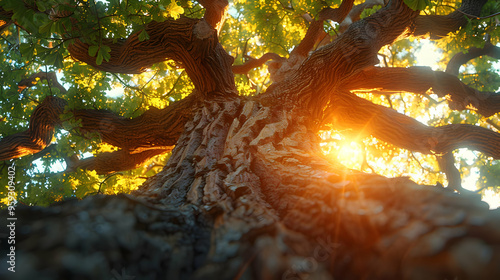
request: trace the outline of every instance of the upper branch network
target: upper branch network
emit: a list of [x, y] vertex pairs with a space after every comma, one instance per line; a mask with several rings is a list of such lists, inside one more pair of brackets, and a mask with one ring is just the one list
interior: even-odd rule
[[88, 54], [89, 45], [79, 40], [69, 46], [69, 51], [73, 58], [87, 63], [100, 70], [109, 72], [134, 74], [144, 72], [155, 63], [162, 62], [168, 59], [176, 61], [180, 66], [185, 68], [186, 72], [199, 92], [205, 95], [212, 92], [217, 92], [223, 94], [231, 94], [235, 93], [234, 79], [231, 66], [234, 59], [226, 53], [218, 41], [218, 32], [224, 20], [227, 8], [227, 1], [221, 0], [207, 1], [200, 1], [206, 8], [205, 17], [201, 19], [182, 17], [176, 20], [167, 20], [163, 22], [152, 22], [146, 25], [144, 31], [148, 34], [149, 39], [141, 41], [138, 36], [142, 31], [133, 33], [127, 38], [113, 42], [113, 39], [104, 39], [102, 43], [110, 48], [110, 58], [98, 65], [93, 57]]

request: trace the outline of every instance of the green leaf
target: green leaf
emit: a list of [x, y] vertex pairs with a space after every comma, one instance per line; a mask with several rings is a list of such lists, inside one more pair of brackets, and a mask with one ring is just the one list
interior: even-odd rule
[[101, 53], [101, 54], [105, 60], [109, 62], [110, 57], [111, 57], [110, 53], [111, 49], [109, 46], [104, 45], [99, 49], [99, 53]]
[[37, 7], [40, 12], [45, 12], [46, 10], [46, 8], [43, 2], [44, 1], [39, 1], [41, 0], [37, 1], [36, 2]]
[[34, 54], [34, 52], [35, 46], [30, 44], [25, 44], [21, 43], [19, 49], [20, 51], [22, 56], [26, 58], [27, 60], [31, 60]]
[[90, 56], [95, 57], [99, 49], [99, 46], [93, 45], [94, 46], [89, 46], [88, 53]]
[[99, 51], [97, 55], [96, 62], [97, 65], [101, 65], [103, 60], [103, 56], [101, 51]]
[[139, 41], [144, 41], [149, 39], [150, 38], [146, 31], [145, 30], [144, 28], [139, 35], [138, 37]]
[[50, 33], [53, 23], [53, 21], [50, 21], [45, 24], [39, 27], [39, 32], [42, 33]]
[[55, 59], [54, 64], [53, 64], [56, 68], [61, 69], [64, 67], [63, 61], [64, 59], [62, 54], [58, 52]]
[[46, 58], [46, 63], [50, 65], [54, 65], [57, 68], [63, 68], [63, 57], [61, 53], [57, 52], [53, 52], [53, 53], [48, 54]]
[[405, 4], [409, 7], [414, 10], [422, 10], [424, 9], [431, 4], [430, 1], [431, 0], [404, 0]]

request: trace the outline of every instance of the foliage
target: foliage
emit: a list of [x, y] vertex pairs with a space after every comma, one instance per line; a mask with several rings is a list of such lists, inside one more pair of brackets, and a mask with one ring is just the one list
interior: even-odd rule
[[[194, 89], [183, 69], [169, 61], [155, 65], [145, 73], [137, 75], [113, 74], [101, 72], [71, 58], [67, 49], [76, 38], [91, 45], [88, 52], [99, 64], [110, 59], [110, 48], [105, 43], [105, 38], [111, 38], [115, 42], [139, 31], [139, 40], [149, 40], [144, 26], [150, 22], [177, 18], [183, 14], [192, 17], [201, 17], [204, 9], [196, 2], [189, 1], [153, 0], [104, 1], [96, 0], [0, 0], [0, 5], [6, 10], [12, 10], [17, 24], [3, 30], [0, 39], [0, 137], [26, 130], [32, 110], [48, 95], [58, 96], [68, 101], [68, 109], [101, 109], [110, 110], [126, 117], [137, 117], [150, 107], [163, 108], [173, 101], [183, 98]], [[108, 193], [129, 192], [160, 170], [168, 155], [158, 156], [145, 166], [134, 170], [102, 177], [90, 171], [64, 173], [65, 165], [64, 158], [75, 154], [82, 157], [107, 151], [111, 148], [99, 142], [98, 137], [74, 133], [78, 123], [67, 121], [57, 132], [53, 142], [57, 147], [56, 151], [35, 160], [36, 154], [16, 160], [18, 199], [25, 204], [45, 205], [66, 197], [82, 197], [99, 192]], [[235, 64], [243, 64], [249, 57], [258, 58], [269, 51], [287, 57], [304, 36], [309, 25], [303, 16], [306, 12], [315, 18], [322, 8], [340, 6], [341, 0], [322, 1], [304, 0], [295, 1], [275, 0], [244, 1], [236, 0], [231, 3], [228, 17], [220, 35], [220, 41], [228, 53], [235, 58]], [[325, 131], [322, 135], [325, 140], [323, 147], [327, 155], [351, 168], [391, 176], [409, 176], [418, 183], [435, 184], [445, 180], [433, 156], [409, 152], [371, 137], [362, 139], [344, 131]], [[491, 128], [484, 118], [471, 111], [451, 112], [443, 101], [432, 94], [426, 96], [404, 93], [385, 96], [369, 93], [358, 94], [376, 103], [391, 107], [426, 124], [435, 126], [454, 123], [469, 123]], [[498, 16], [482, 19], [473, 19], [467, 27], [431, 44], [440, 49], [442, 56], [435, 66], [444, 71], [447, 62], [455, 53], [467, 51], [468, 46], [481, 46], [487, 33], [493, 44], [499, 44]], [[475, 187], [498, 187], [499, 163], [478, 154], [465, 154], [459, 151], [455, 153], [460, 171], [480, 177]], [[480, 90], [496, 91], [500, 86], [500, 78], [494, 62], [486, 57], [468, 62], [459, 76], [466, 83]], [[420, 64], [415, 52], [422, 46], [418, 38], [410, 38], [381, 49], [381, 67], [406, 67]], [[261, 93], [271, 84], [265, 66], [253, 70], [245, 75], [235, 75], [236, 82], [241, 94], [249, 95]], [[408, 5], [427, 14], [448, 14], [460, 5], [460, 1], [406, 0]], [[34, 86], [18, 91], [17, 84], [23, 79], [40, 71], [56, 71], [59, 79], [67, 91], [63, 93], [42, 79]], [[490, 0], [482, 11], [484, 16], [498, 12], [500, 8], [498, 1]], [[6, 186], [6, 167], [12, 163], [6, 162], [0, 165], [1, 176], [0, 185]], [[380, 8], [376, 6], [363, 11], [362, 17], [368, 16]], [[51, 20], [54, 14], [62, 15], [58, 21]], [[498, 123], [498, 114], [490, 119]], [[0, 198], [7, 193], [0, 189]]]

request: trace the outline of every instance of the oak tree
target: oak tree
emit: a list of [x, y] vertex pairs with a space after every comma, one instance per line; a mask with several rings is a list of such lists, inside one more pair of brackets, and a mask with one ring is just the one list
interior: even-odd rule
[[[499, 79], [492, 60], [500, 58], [498, 2], [494, 0], [430, 1], [426, 0], [250, 1], [203, 0], [197, 1], [139, 0], [1, 0], [0, 12], [2, 85], [0, 157], [6, 205], [15, 197], [19, 203], [13, 212], [18, 219], [15, 238], [16, 274], [3, 267], [0, 275], [27, 279], [259, 279], [496, 279], [500, 276], [500, 210], [489, 210], [478, 194], [463, 189], [462, 176], [478, 175], [479, 192], [498, 187], [500, 150], [499, 117], [500, 108]], [[422, 38], [440, 48], [443, 57], [436, 68], [416, 66], [415, 49]], [[362, 161], [346, 166], [339, 147], [344, 141], [361, 147]], [[405, 177], [417, 168], [421, 168], [421, 177]], [[9, 256], [2, 255], [2, 266], [8, 265]], [[15, 177], [8, 174], [8, 167], [16, 167]], [[478, 152], [465, 157], [463, 148]], [[112, 96], [113, 89], [122, 88], [117, 98]], [[3, 249], [13, 250], [2, 241]], [[63, 171], [54, 171], [61, 164]]]

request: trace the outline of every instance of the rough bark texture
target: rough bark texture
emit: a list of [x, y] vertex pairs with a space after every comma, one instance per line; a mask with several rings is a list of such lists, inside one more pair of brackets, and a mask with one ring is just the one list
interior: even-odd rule
[[[481, 151], [495, 158], [500, 158], [500, 137], [498, 133], [470, 125], [428, 127], [395, 111], [359, 98], [350, 91], [367, 87], [369, 80], [357, 84], [352, 80], [372, 70], [379, 48], [411, 33], [411, 28], [420, 15], [399, 1], [393, 1], [372, 16], [354, 23], [332, 43], [317, 50], [299, 63], [279, 66], [280, 78], [262, 95], [250, 98], [236, 95], [231, 60], [217, 41], [217, 29], [223, 18], [227, 2], [201, 1], [207, 9], [204, 20], [184, 19], [149, 26], [151, 40], [139, 42], [136, 35], [112, 46], [112, 59], [98, 67], [108, 71], [139, 71], [162, 57], [172, 58], [185, 67], [196, 88], [195, 92], [185, 99], [163, 110], [150, 110], [139, 118], [128, 120], [104, 111], [74, 111], [75, 118], [82, 120], [82, 131], [97, 132], [104, 141], [121, 147], [112, 160], [103, 158], [109, 172], [116, 171], [125, 156], [143, 158], [175, 144], [166, 167], [130, 195], [88, 197], [82, 201], [68, 200], [46, 208], [21, 206], [17, 208], [16, 254], [17, 272], [13, 276], [6, 268], [6, 255], [0, 256], [0, 276], [16, 279], [138, 279], [452, 279], [500, 279], [500, 210], [489, 211], [487, 205], [476, 197], [465, 196], [438, 186], [420, 186], [405, 178], [390, 178], [349, 170], [322, 157], [317, 134], [322, 125], [332, 123], [339, 128], [348, 127], [415, 151], [443, 154], [445, 160], [456, 147], [467, 147]], [[378, 88], [417, 91], [439, 86], [435, 80], [423, 85], [394, 84], [381, 79]], [[85, 44], [77, 42], [71, 51], [73, 56], [91, 64]], [[55, 118], [40, 117], [49, 122], [42, 136], [29, 139], [45, 139], [54, 131]], [[477, 13], [477, 2], [465, 0], [463, 6], [469, 12]], [[402, 75], [441, 75], [437, 73], [422, 73], [412, 69]], [[148, 48], [149, 61], [137, 60], [130, 52], [144, 58], [147, 52], [144, 47]], [[130, 132], [142, 129], [150, 132], [137, 137]], [[452, 79], [444, 91], [461, 83]], [[48, 145], [48, 140], [36, 148], [41, 149]], [[0, 215], [5, 220], [8, 212], [2, 211]], [[352, 1], [347, 1], [344, 7], [352, 7]]]

